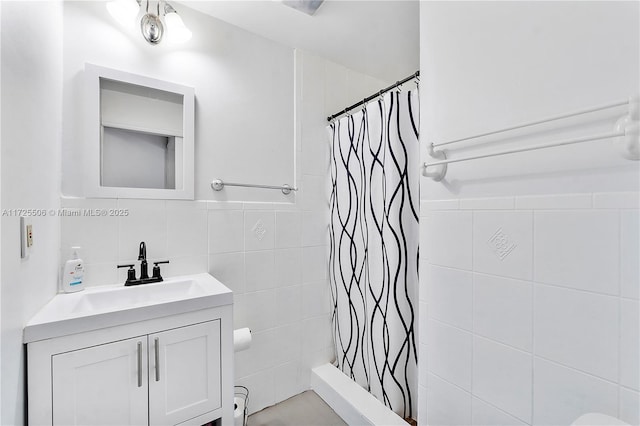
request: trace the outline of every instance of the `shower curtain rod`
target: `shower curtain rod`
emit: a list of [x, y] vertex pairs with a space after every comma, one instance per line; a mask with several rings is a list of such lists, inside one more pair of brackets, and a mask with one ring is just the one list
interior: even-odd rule
[[370, 101], [375, 99], [385, 93], [413, 79], [417, 79], [420, 74], [419, 70], [413, 74], [381, 90], [377, 93], [370, 96], [344, 109], [344, 110], [327, 117], [327, 121], [331, 122], [334, 119], [342, 115], [347, 113], [347, 112], [367, 103]]

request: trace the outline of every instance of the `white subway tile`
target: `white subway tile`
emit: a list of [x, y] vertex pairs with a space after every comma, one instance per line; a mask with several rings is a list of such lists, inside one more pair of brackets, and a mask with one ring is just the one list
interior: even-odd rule
[[276, 333], [275, 341], [275, 360], [276, 364], [280, 364], [291, 361], [300, 359], [302, 355], [302, 344], [304, 328], [304, 323], [300, 322], [287, 324], [275, 329]]
[[331, 323], [329, 315], [319, 316], [304, 320], [304, 326], [305, 332], [302, 339], [303, 343], [303, 351], [306, 353], [316, 352], [332, 346], [333, 342], [331, 332]]
[[115, 263], [119, 260], [118, 255], [118, 217], [106, 216], [64, 216], [60, 218], [61, 234], [61, 241], [60, 243], [62, 259], [64, 261], [68, 260], [71, 254], [70, 247], [74, 246], [78, 246], [82, 247], [79, 254], [85, 264], [94, 263], [104, 263], [111, 262]]
[[275, 369], [266, 369], [255, 374], [237, 379], [235, 385], [241, 385], [251, 389], [251, 398], [250, 403], [248, 406], [248, 415], [252, 414], [275, 404]]
[[589, 412], [598, 412], [617, 417], [618, 403], [617, 392], [617, 386], [592, 376], [535, 357], [534, 362], [534, 405], [533, 424], [548, 425], [569, 425], [580, 416]]
[[515, 203], [516, 209], [522, 210], [541, 209], [545, 210], [558, 209], [588, 209], [592, 207], [592, 198], [591, 194], [560, 194], [556, 195], [548, 195], [520, 196], [516, 197]]
[[[203, 273], [208, 273], [208, 262], [209, 258], [206, 254], [202, 255], [181, 256], [177, 257], [171, 256], [169, 264], [158, 265], [161, 267], [161, 275], [166, 278], [176, 276]], [[227, 284], [223, 282], [223, 284]]]
[[207, 201], [207, 210], [243, 210], [243, 202], [223, 201]]
[[202, 209], [172, 209], [167, 211], [167, 237], [168, 251], [167, 255], [170, 260], [176, 257], [206, 255], [208, 247], [207, 242], [207, 211]]
[[240, 252], [244, 250], [244, 213], [240, 210], [209, 210], [208, 216], [209, 254], [225, 253], [232, 252]]
[[621, 214], [621, 292], [621, 296], [637, 299], [640, 298], [640, 212], [636, 210], [621, 211]]
[[535, 354], [615, 382], [618, 376], [619, 305], [617, 298], [598, 294], [536, 284], [534, 288], [534, 342]]
[[325, 177], [323, 176], [303, 175], [301, 185], [301, 204], [300, 206], [302, 210], [315, 211], [324, 211], [328, 206], [328, 202], [326, 195]]
[[455, 426], [467, 426], [471, 424], [471, 394], [431, 374], [428, 377], [427, 397], [426, 406], [427, 404], [426, 417], [428, 425]]
[[624, 386], [640, 391], [640, 329], [639, 302], [622, 298], [620, 302], [621, 315], [620, 346], [620, 376], [619, 383]]
[[619, 288], [619, 212], [604, 211], [574, 211], [534, 212], [534, 281], [609, 294], [617, 295]]
[[245, 292], [245, 276], [244, 253], [240, 252], [241, 253], [227, 253], [212, 255], [209, 258], [209, 273], [237, 294], [241, 294]]
[[276, 284], [274, 250], [265, 250], [263, 251], [245, 252], [245, 291], [248, 292], [272, 289]]
[[473, 345], [473, 394], [514, 416], [528, 423], [531, 423], [532, 361], [532, 355], [476, 336]]
[[471, 391], [472, 369], [473, 342], [472, 334], [432, 320], [427, 323], [427, 367], [429, 372], [468, 391]]
[[276, 403], [285, 400], [306, 390], [306, 388], [300, 379], [300, 361], [292, 361], [280, 365], [274, 368], [275, 378], [275, 399]]
[[483, 401], [477, 398], [472, 398], [472, 424], [476, 426], [516, 426], [525, 425], [528, 424]]
[[640, 393], [624, 388], [620, 388], [619, 407], [619, 418], [623, 421], [631, 425], [636, 426], [640, 424]]
[[532, 278], [533, 246], [532, 212], [501, 211], [473, 212], [473, 257], [474, 270], [477, 271], [526, 280]]
[[461, 269], [471, 270], [472, 266], [472, 213], [464, 211], [434, 211], [429, 213], [427, 223], [426, 247], [427, 258], [430, 263], [438, 265]]
[[277, 248], [282, 248], [301, 247], [301, 214], [297, 211], [277, 211], [275, 218], [276, 223], [275, 246]]
[[430, 307], [429, 315], [432, 317], [442, 321], [468, 330], [472, 330], [472, 295], [473, 291], [472, 282], [472, 272], [430, 265], [427, 270], [427, 275], [423, 278], [422, 282], [426, 289], [426, 301]]
[[235, 373], [236, 377], [244, 377], [264, 370], [275, 366], [278, 347], [277, 336], [277, 330], [258, 331], [256, 332], [252, 331], [252, 340], [251, 345], [248, 349], [241, 351], [235, 353]]
[[474, 289], [473, 316], [474, 332], [498, 341], [531, 352], [532, 344], [532, 284], [528, 282], [480, 274], [474, 274]]
[[254, 211], [244, 211], [244, 248], [246, 251], [274, 249], [275, 245], [275, 212], [271, 211], [263, 211], [258, 210]]
[[640, 209], [640, 193], [636, 192], [623, 192], [619, 193], [597, 193], [593, 194], [593, 207], [599, 209]]
[[459, 207], [460, 199], [449, 199], [447, 200], [423, 200], [420, 205], [421, 211], [421, 215], [426, 215], [428, 211], [439, 210], [457, 210]]
[[298, 285], [302, 283], [302, 254], [303, 250], [300, 248], [292, 248], [288, 249], [283, 249], [275, 250], [275, 287], [284, 287], [294, 285]]
[[484, 198], [464, 199], [460, 199], [459, 204], [459, 208], [462, 210], [510, 210], [514, 209], [515, 203], [515, 199], [512, 197], [497, 197], [493, 198]]
[[[103, 263], [91, 264], [85, 263], [85, 270], [83, 282], [86, 287], [95, 286], [116, 284], [117, 283], [124, 283], [126, 279], [126, 268], [117, 269], [117, 262], [110, 262], [108, 263]], [[122, 271], [122, 276], [117, 272]]]

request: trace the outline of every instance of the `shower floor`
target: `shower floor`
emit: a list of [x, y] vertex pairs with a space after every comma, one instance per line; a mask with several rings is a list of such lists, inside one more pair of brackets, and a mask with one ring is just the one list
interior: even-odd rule
[[248, 418], [247, 426], [338, 426], [347, 425], [319, 396], [312, 391], [306, 391], [282, 402], [251, 415]]

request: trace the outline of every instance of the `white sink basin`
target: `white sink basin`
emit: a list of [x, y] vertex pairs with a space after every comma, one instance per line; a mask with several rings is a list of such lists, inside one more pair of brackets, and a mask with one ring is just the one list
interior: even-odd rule
[[225, 286], [209, 274], [204, 273], [165, 279], [163, 282], [126, 287], [122, 284], [89, 288], [80, 292], [68, 294], [58, 294], [29, 321], [24, 330], [23, 339], [24, 343], [141, 321], [229, 304], [233, 303], [232, 292]]

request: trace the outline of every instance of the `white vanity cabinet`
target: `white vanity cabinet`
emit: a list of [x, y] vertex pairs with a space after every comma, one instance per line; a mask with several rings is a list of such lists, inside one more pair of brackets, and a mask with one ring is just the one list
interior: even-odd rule
[[[181, 313], [170, 312], [177, 309], [175, 305], [165, 304], [161, 310], [151, 306], [145, 315], [150, 318], [129, 322], [125, 321], [133, 310], [123, 310], [111, 320], [96, 313], [84, 323], [76, 321], [74, 334], [64, 330], [72, 319], [58, 320], [58, 327], [38, 328], [25, 329], [25, 341], [27, 345], [28, 421], [30, 425], [201, 425], [220, 419], [218, 424], [233, 425], [233, 343], [231, 294], [228, 290], [217, 299], [223, 299], [221, 306], [205, 307]], [[71, 305], [81, 306], [62, 294], [65, 303], [72, 301]], [[111, 323], [116, 320], [120, 325], [99, 326]]]

